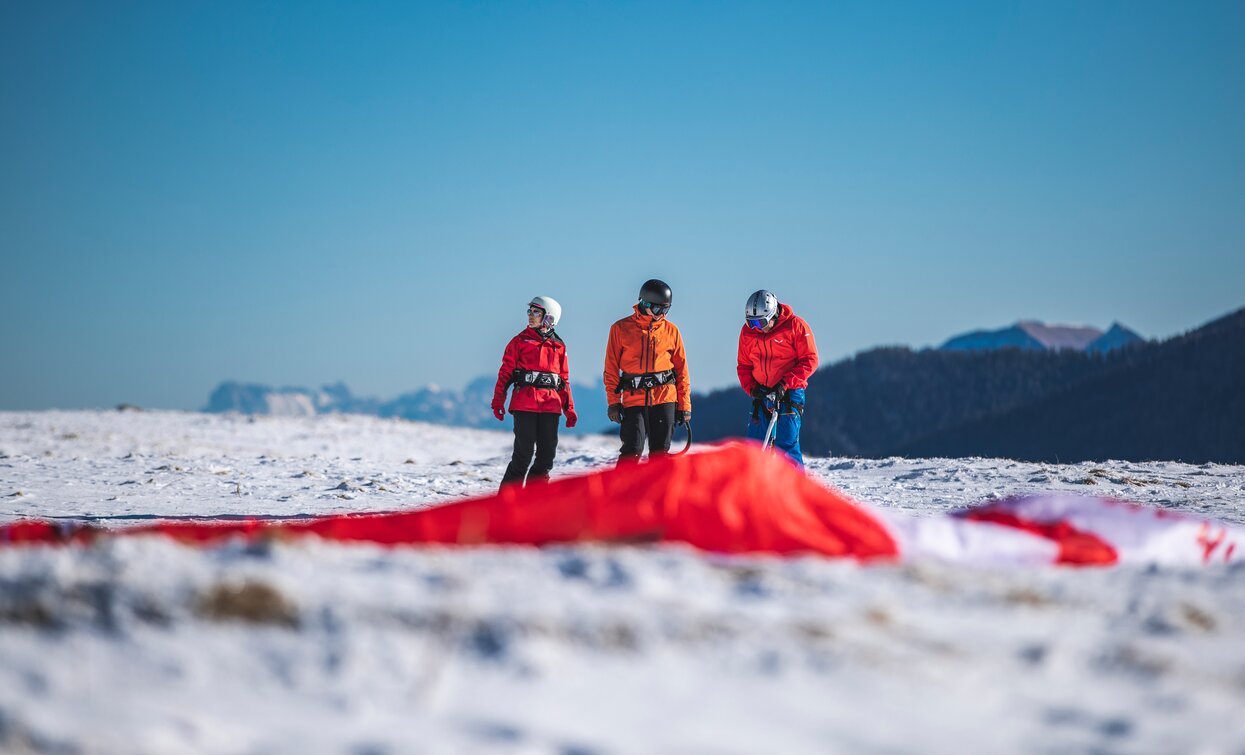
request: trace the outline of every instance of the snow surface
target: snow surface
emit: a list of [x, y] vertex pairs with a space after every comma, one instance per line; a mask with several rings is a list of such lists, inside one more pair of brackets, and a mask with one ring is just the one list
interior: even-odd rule
[[[0, 751], [140, 753], [216, 752], [751, 753], [854, 752], [1245, 752], [1245, 567], [976, 570], [937, 562], [865, 567], [841, 560], [714, 557], [679, 547], [385, 548], [312, 542], [194, 549], [154, 537], [67, 548], [0, 548]], [[494, 491], [509, 455], [511, 435], [357, 416], [288, 418], [156, 412], [0, 413], [0, 520], [62, 518], [119, 527], [161, 519], [289, 517], [418, 507]], [[1054, 490], [1113, 496], [1239, 523], [1245, 522], [1245, 467], [1168, 462], [1053, 465], [990, 459], [810, 459], [811, 475], [889, 513], [932, 515], [997, 497]], [[618, 445], [611, 437], [562, 437], [556, 474], [583, 472], [610, 463]]]

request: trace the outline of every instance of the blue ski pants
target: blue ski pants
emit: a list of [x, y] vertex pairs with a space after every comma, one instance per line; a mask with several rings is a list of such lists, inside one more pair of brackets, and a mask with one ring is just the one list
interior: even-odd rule
[[[774, 445], [792, 459], [800, 468], [804, 467], [799, 435], [802, 423], [802, 413], [805, 401], [805, 389], [795, 389], [788, 392], [786, 400], [781, 403], [779, 417], [776, 424]], [[763, 399], [762, 404], [764, 411], [757, 412], [757, 416], [750, 421], [747, 428], [746, 437], [763, 443], [770, 420], [769, 413], [774, 410], [774, 403]]]

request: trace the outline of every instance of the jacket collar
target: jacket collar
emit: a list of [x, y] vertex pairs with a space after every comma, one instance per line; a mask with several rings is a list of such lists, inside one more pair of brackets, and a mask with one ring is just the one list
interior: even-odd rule
[[659, 320], [650, 315], [642, 314], [637, 302], [633, 307], [633, 314], [632, 318], [641, 328], [646, 329], [651, 326], [658, 327], [663, 323], [668, 321], [665, 317]]
[[522, 334], [532, 338], [538, 339], [542, 341], [550, 341], [563, 342], [555, 329], [551, 328], [547, 332], [543, 332], [538, 328], [526, 327]]

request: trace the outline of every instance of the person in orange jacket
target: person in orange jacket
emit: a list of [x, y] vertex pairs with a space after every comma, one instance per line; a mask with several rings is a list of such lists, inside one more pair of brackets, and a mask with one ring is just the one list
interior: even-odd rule
[[747, 429], [747, 437], [763, 442], [774, 410], [780, 412], [775, 427], [774, 445], [788, 455], [798, 466], [803, 467], [803, 458], [799, 439], [808, 380], [817, 368], [819, 361], [813, 333], [805, 321], [794, 314], [788, 305], [780, 304], [774, 294], [766, 290], [758, 290], [749, 297], [745, 307], [745, 323], [740, 332], [738, 349], [737, 372], [741, 386], [754, 399], [752, 418]]
[[678, 327], [666, 319], [672, 303], [671, 287], [659, 280], [651, 279], [643, 284], [633, 314], [617, 321], [611, 327], [606, 348], [603, 378], [607, 396], [609, 420], [620, 424], [620, 460], [639, 459], [647, 437], [650, 458], [668, 453], [675, 425], [689, 423], [691, 414], [690, 380], [683, 342]]
[[[569, 381], [569, 368], [565, 345], [554, 329], [561, 316], [561, 306], [552, 297], [538, 296], [529, 301], [527, 312], [527, 327], [507, 343], [495, 387], [492, 409], [498, 421], [504, 420], [507, 388], [513, 385], [509, 409], [514, 421], [515, 442], [512, 458], [504, 474], [501, 486], [547, 480], [556, 454], [559, 417], [565, 412], [567, 428], [573, 428], [577, 421]], [[531, 464], [535, 448], [535, 463]]]

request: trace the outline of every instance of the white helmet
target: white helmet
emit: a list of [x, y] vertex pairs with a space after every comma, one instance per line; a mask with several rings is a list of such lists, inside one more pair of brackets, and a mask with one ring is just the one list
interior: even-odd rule
[[552, 327], [556, 325], [560, 319], [561, 313], [561, 307], [559, 303], [551, 297], [545, 296], [536, 296], [529, 301], [528, 306], [542, 309], [545, 313], [542, 323], [543, 327]]
[[745, 308], [745, 319], [749, 321], [757, 320], [767, 322], [772, 319], [778, 314], [779, 304], [775, 295], [769, 291], [763, 289], [755, 292], [748, 298]]

